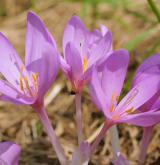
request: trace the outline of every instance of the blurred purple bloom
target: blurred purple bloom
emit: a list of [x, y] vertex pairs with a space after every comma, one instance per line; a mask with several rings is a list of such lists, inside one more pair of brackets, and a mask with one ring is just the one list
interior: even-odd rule
[[0, 164], [3, 165], [18, 165], [19, 158], [20, 152], [21, 150], [19, 146], [14, 143], [10, 142], [1, 142], [0, 145]]
[[14, 103], [31, 105], [38, 106], [43, 103], [43, 97], [44, 95], [52, 84], [57, 74], [59, 66], [59, 58], [56, 47], [56, 43], [38, 16], [31, 12], [29, 12], [27, 18], [27, 27], [26, 40], [26, 44], [25, 66], [17, 54], [15, 50], [5, 36], [0, 32], [0, 42], [1, 42], [0, 46], [1, 56], [0, 66], [0, 71], [4, 78], [0, 80], [0, 86], [1, 100], [9, 101]]
[[106, 27], [102, 25], [100, 26], [100, 30], [94, 30], [93, 32], [89, 32], [85, 27], [81, 21], [77, 16], [73, 16], [69, 21], [65, 29], [63, 37], [63, 48], [64, 58], [65, 59], [61, 58], [61, 67], [63, 71], [71, 82], [73, 88], [75, 92], [80, 92], [85, 84], [87, 83], [90, 78], [91, 73], [93, 66], [93, 65], [97, 65], [101, 63], [104, 59], [108, 57], [110, 52], [112, 51], [112, 37], [111, 33]]
[[[155, 111], [150, 109], [144, 112], [137, 111], [138, 109], [146, 103], [159, 91], [160, 87], [160, 74], [156, 73], [160, 73], [159, 64], [158, 62], [155, 66], [150, 66], [150, 71], [144, 68], [149, 66], [144, 62], [139, 68], [136, 73], [134, 80], [134, 85], [125, 97], [118, 103], [119, 98], [120, 94], [124, 81], [127, 69], [129, 58], [128, 52], [123, 50], [113, 52], [107, 59], [99, 70], [99, 72], [95, 69], [93, 73], [92, 78], [90, 89], [90, 93], [94, 101], [98, 107], [102, 110], [108, 121], [113, 124], [120, 123], [127, 123], [147, 127], [160, 122], [160, 111]], [[155, 60], [160, 58], [160, 55], [157, 55]]]

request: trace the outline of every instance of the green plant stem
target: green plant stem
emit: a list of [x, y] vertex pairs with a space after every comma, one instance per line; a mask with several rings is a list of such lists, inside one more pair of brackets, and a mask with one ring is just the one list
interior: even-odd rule
[[160, 22], [160, 13], [154, 1], [152, 0], [147, 0], [149, 5], [150, 5], [150, 6], [152, 10], [156, 16], [158, 20], [159, 24]]

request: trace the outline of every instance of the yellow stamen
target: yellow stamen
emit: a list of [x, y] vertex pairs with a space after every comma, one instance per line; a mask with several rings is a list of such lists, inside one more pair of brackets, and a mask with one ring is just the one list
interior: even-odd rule
[[115, 92], [113, 92], [111, 97], [111, 101], [110, 112], [113, 112], [115, 107], [114, 104], [116, 97], [116, 96]]
[[26, 75], [24, 78], [25, 84], [27, 89], [30, 90], [29, 84], [28, 81], [28, 77]]
[[39, 77], [38, 73], [34, 74], [36, 73], [32, 73], [32, 80], [33, 78], [35, 88], [39, 87], [38, 86], [38, 75]]
[[114, 104], [111, 104], [110, 108], [110, 112], [113, 112], [115, 107], [114, 108]]
[[87, 68], [87, 60], [86, 56], [84, 56], [83, 61], [83, 71], [85, 72]]
[[24, 67], [24, 65], [22, 65], [20, 69], [20, 73], [23, 73]]
[[134, 107], [132, 107], [128, 109], [125, 111], [127, 114], [130, 114], [134, 112]]
[[32, 72], [32, 77], [35, 83], [36, 81], [37, 83], [37, 76], [33, 73]]
[[115, 91], [114, 93], [113, 91], [111, 98], [111, 102], [113, 103], [115, 101], [116, 97]]
[[20, 74], [20, 81], [19, 79], [20, 83], [20, 87], [22, 91], [24, 91], [23, 80], [22, 81], [22, 76]]

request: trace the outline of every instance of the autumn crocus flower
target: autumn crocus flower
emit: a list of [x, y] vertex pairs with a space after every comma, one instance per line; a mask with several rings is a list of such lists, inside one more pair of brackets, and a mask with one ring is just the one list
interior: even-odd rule
[[111, 33], [106, 27], [102, 25], [99, 30], [94, 30], [93, 32], [89, 32], [85, 27], [81, 21], [77, 16], [73, 16], [69, 21], [64, 31], [63, 40], [63, 50], [64, 58], [61, 57], [61, 67], [63, 71], [69, 80], [70, 80], [74, 93], [76, 93], [75, 99], [76, 101], [76, 113], [77, 129], [79, 148], [83, 138], [82, 131], [81, 106], [81, 92], [84, 85], [87, 84], [90, 78], [93, 66], [101, 63], [104, 59], [108, 57], [110, 52], [112, 51], [112, 37]]
[[29, 105], [33, 107], [37, 113], [40, 118], [41, 122], [42, 122], [49, 137], [62, 164], [66, 161], [61, 147], [52, 128], [51, 124], [49, 121], [43, 105], [44, 96], [54, 81], [58, 71], [59, 67], [59, 56], [57, 51], [56, 44], [54, 40], [49, 32], [38, 16], [31, 12], [29, 12], [27, 18], [27, 31], [26, 35], [25, 56], [25, 65], [22, 61], [17, 54], [15, 50], [5, 36], [0, 32], [0, 55], [2, 60], [0, 60], [0, 71], [4, 78], [0, 80], [0, 86], [1, 100], [8, 101], [12, 103], [18, 104]]
[[[149, 110], [145, 112], [139, 112], [137, 109], [143, 105], [157, 93], [160, 88], [160, 74], [152, 74], [152, 72], [144, 71], [143, 73], [139, 72], [138, 79], [142, 81], [135, 82], [134, 86], [120, 102], [118, 102], [120, 94], [124, 81], [127, 69], [129, 58], [128, 52], [124, 50], [114, 51], [108, 58], [100, 68], [94, 70], [91, 83], [90, 89], [90, 93], [95, 103], [105, 116], [106, 117], [106, 121], [102, 130], [93, 144], [91, 148], [92, 152], [93, 153], [100, 140], [101, 140], [105, 133], [109, 128], [115, 124], [122, 123], [134, 124], [134, 125], [147, 127], [152, 125], [160, 121], [160, 112], [156, 111], [151, 111]], [[159, 70], [159, 65], [155, 65], [156, 69]]]
[[20, 148], [19, 146], [14, 143], [10, 142], [1, 142], [0, 145], [0, 164], [3, 165], [18, 165], [19, 158], [21, 149]]
[[93, 32], [89, 32], [85, 27], [81, 21], [77, 16], [73, 16], [69, 21], [64, 31], [63, 38], [63, 50], [64, 58], [65, 59], [61, 58], [61, 67], [64, 72], [68, 78], [71, 82], [74, 92], [77, 93], [81, 91], [83, 86], [87, 83], [90, 73], [92, 66], [104, 60], [108, 55], [111, 50], [112, 52], [112, 37], [111, 33], [105, 26], [101, 25], [100, 30], [94, 30]]
[[[157, 54], [150, 57], [146, 60], [144, 62], [138, 69], [136, 72], [135, 76], [133, 81], [132, 88], [142, 81], [146, 77], [150, 75], [148, 73], [156, 75], [159, 75], [160, 73], [159, 67], [160, 65], [160, 54]], [[153, 131], [154, 125], [159, 123], [158, 119], [157, 122], [154, 123], [148, 127], [143, 127], [143, 134], [141, 142], [140, 152], [138, 161], [141, 165], [144, 162], [148, 145]], [[160, 92], [158, 92], [153, 96], [143, 105], [137, 110], [140, 112], [145, 112], [150, 111], [155, 112], [160, 110]]]

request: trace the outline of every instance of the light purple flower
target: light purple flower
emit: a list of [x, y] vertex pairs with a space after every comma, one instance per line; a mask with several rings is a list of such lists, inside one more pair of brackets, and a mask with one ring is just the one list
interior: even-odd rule
[[71, 82], [74, 91], [76, 92], [80, 92], [85, 84], [87, 83], [90, 78], [91, 73], [93, 66], [93, 65], [97, 65], [101, 63], [104, 59], [108, 57], [110, 52], [112, 51], [112, 36], [110, 31], [103, 25], [101, 25], [100, 30], [94, 30], [93, 32], [89, 32], [85, 27], [81, 21], [77, 16], [73, 16], [69, 21], [65, 29], [63, 37], [63, 48], [64, 58], [65, 59], [61, 58], [61, 67], [63, 71]]
[[[148, 101], [159, 91], [160, 87], [160, 74], [157, 74], [159, 70], [159, 63], [151, 67], [150, 71], [146, 70], [137, 73], [134, 79], [134, 85], [125, 97], [118, 103], [120, 94], [124, 81], [127, 69], [129, 58], [128, 52], [123, 50], [119, 50], [121, 51], [116, 51], [111, 55], [107, 59], [99, 70], [99, 72], [95, 69], [93, 73], [91, 82], [90, 93], [94, 101], [98, 107], [102, 110], [108, 121], [112, 123], [111, 125], [118, 123], [127, 123], [147, 127], [152, 125], [160, 121], [160, 111], [155, 111], [149, 110], [142, 112], [137, 110]], [[160, 58], [159, 54], [156, 58]], [[156, 73], [152, 72], [156, 70]]]
[[[149, 74], [159, 75], [160, 73], [159, 69], [160, 63], [160, 54], [157, 54], [150, 57], [146, 60], [144, 62], [138, 69], [136, 72], [133, 82], [132, 87], [139, 83], [145, 79], [145, 77], [149, 76]], [[143, 134], [141, 142], [140, 150], [139, 159], [138, 159], [141, 164], [144, 162], [147, 150], [148, 145], [150, 141], [151, 136], [153, 131], [154, 125], [159, 123], [158, 119], [156, 124], [156, 122], [152, 125], [148, 127], [144, 127], [143, 130]], [[160, 91], [159, 91], [150, 99], [143, 105], [137, 110], [140, 112], [145, 112], [150, 111], [155, 112], [160, 110]]]
[[19, 158], [21, 150], [19, 146], [14, 143], [10, 142], [1, 142], [0, 145], [0, 164], [3, 165], [18, 165]]
[[57, 52], [56, 44], [54, 40], [38, 16], [31, 12], [29, 12], [27, 18], [27, 31], [26, 35], [25, 56], [25, 65], [22, 61], [17, 54], [15, 50], [5, 36], [0, 32], [0, 55], [2, 60], [0, 62], [0, 71], [4, 78], [0, 80], [0, 86], [1, 100], [9, 101], [15, 103], [22, 104], [26, 104], [30, 105], [39, 106], [43, 103], [43, 99], [44, 95], [52, 84], [57, 74], [59, 66], [59, 56]]
[[4, 78], [0, 80], [0, 88], [1, 100], [8, 101], [13, 103], [27, 105], [31, 105], [37, 113], [48, 135], [58, 157], [62, 165], [67, 162], [67, 158], [65, 156], [62, 148], [58, 140], [46, 113], [43, 102], [44, 102], [44, 96], [45, 94], [53, 83], [56, 77], [59, 67], [59, 55], [57, 51], [56, 43], [47, 29], [38, 16], [36, 16], [33, 12], [29, 12], [27, 18], [27, 28], [25, 50], [25, 65], [23, 63], [10, 43], [2, 33], [0, 33], [0, 55], [2, 60], [0, 60], [0, 71]]

